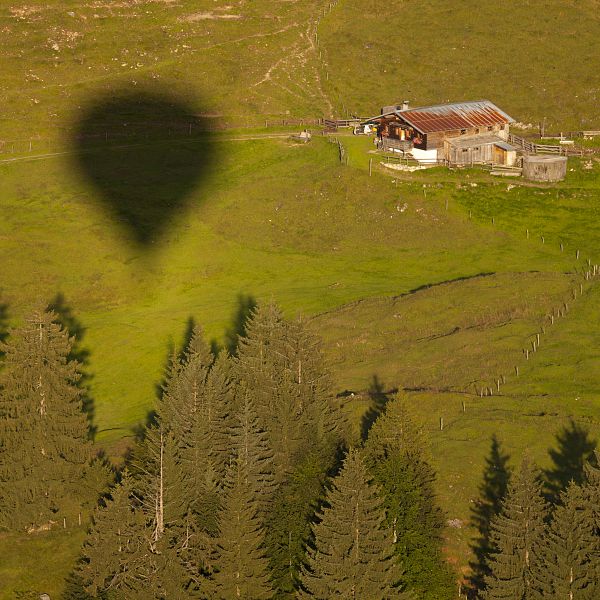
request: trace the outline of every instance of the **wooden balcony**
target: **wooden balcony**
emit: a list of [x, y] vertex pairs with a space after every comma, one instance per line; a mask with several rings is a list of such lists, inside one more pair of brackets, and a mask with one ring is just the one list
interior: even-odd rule
[[385, 151], [408, 152], [413, 149], [413, 144], [412, 140], [401, 140], [393, 138], [386, 137], [382, 137], [378, 144], [378, 149]]

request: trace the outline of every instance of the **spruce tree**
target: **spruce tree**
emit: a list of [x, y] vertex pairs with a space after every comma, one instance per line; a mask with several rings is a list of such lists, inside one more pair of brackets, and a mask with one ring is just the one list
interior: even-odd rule
[[357, 450], [350, 450], [339, 475], [333, 480], [331, 489], [327, 493], [324, 506], [319, 515], [319, 522], [313, 526], [314, 536], [314, 545], [308, 547], [306, 561], [301, 577], [302, 588], [298, 593], [299, 598], [327, 600], [334, 598], [354, 598], [364, 600], [381, 600], [406, 597], [394, 586], [400, 578], [400, 570], [393, 557], [393, 540], [391, 531], [382, 527], [385, 516], [379, 489], [372, 485], [362, 458]]
[[600, 537], [600, 451], [595, 451], [594, 460], [587, 463], [585, 467], [585, 481], [582, 489], [588, 506], [592, 514], [595, 530], [595, 534]]
[[169, 429], [176, 431], [185, 430], [189, 425], [190, 415], [200, 409], [203, 402], [204, 390], [209, 371], [214, 361], [214, 356], [203, 338], [203, 333], [201, 327], [195, 326], [192, 330], [190, 339], [182, 357], [176, 354], [172, 357], [170, 366], [166, 376], [162, 392], [162, 401], [159, 408], [163, 424]]
[[596, 600], [600, 595], [600, 540], [595, 531], [594, 515], [581, 487], [572, 482], [561, 496], [561, 504], [555, 508], [551, 523], [543, 540], [539, 545], [539, 549], [534, 565], [534, 585], [540, 598], [555, 599], [563, 598], [571, 600]]
[[5, 357], [0, 382], [0, 527], [19, 528], [42, 523], [61, 511], [77, 502], [79, 484], [82, 480], [91, 454], [87, 419], [82, 409], [82, 392], [78, 385], [80, 377], [79, 362], [71, 359], [72, 343], [64, 329], [55, 322], [57, 316], [49, 311], [35, 310], [22, 327], [12, 330], [7, 343], [2, 346]]
[[295, 455], [302, 440], [302, 435], [299, 425], [301, 410], [286, 374], [286, 333], [287, 325], [279, 309], [274, 304], [259, 304], [252, 313], [246, 328], [246, 337], [240, 339], [236, 364], [237, 377], [240, 383], [239, 390], [240, 394], [252, 394], [255, 401], [258, 415], [266, 430], [276, 458], [275, 469], [278, 481], [282, 481], [292, 469], [296, 459]]
[[274, 596], [269, 574], [268, 563], [264, 549], [264, 524], [265, 513], [273, 487], [273, 478], [271, 469], [272, 455], [267, 445], [264, 433], [258, 426], [258, 420], [251, 401], [247, 396], [243, 403], [238, 425], [232, 438], [235, 449], [235, 457], [229, 470], [227, 480], [227, 492], [219, 520], [219, 535], [216, 542], [216, 564], [211, 597], [226, 600], [234, 598], [246, 598], [256, 600], [266, 600]]
[[331, 396], [329, 380], [325, 369], [319, 339], [309, 332], [303, 322], [290, 323], [285, 320], [277, 307], [271, 304], [259, 304], [251, 314], [246, 327], [246, 336], [240, 339], [236, 361], [236, 377], [240, 384], [240, 391], [250, 392], [255, 399], [258, 415], [268, 434], [269, 442], [275, 453], [275, 474], [278, 482], [284, 481], [302, 459], [316, 444], [336, 444], [339, 433], [341, 418]]
[[142, 506], [152, 530], [151, 542], [156, 545], [165, 535], [173, 544], [182, 525], [183, 518], [186, 513], [187, 503], [181, 469], [178, 463], [176, 440], [173, 433], [164, 427], [158, 417], [158, 421], [147, 429], [142, 448], [135, 466], [137, 482], [136, 491]]
[[333, 467], [335, 456], [324, 455], [316, 449], [296, 468], [287, 481], [278, 488], [267, 520], [265, 545], [272, 574], [273, 582], [277, 592], [277, 598], [290, 598], [294, 596], [299, 583], [299, 576], [307, 542], [311, 537], [311, 523], [316, 510], [324, 499], [326, 475]]
[[490, 575], [485, 578], [485, 591], [482, 596], [486, 600], [529, 600], [536, 597], [533, 583], [532, 570], [538, 558], [539, 549], [545, 535], [545, 522], [547, 507], [542, 495], [542, 488], [539, 473], [529, 458], [523, 460], [520, 470], [511, 479], [501, 511], [492, 521], [490, 538], [494, 551], [489, 560]]
[[444, 515], [436, 501], [434, 490], [435, 473], [425, 457], [423, 434], [411, 419], [405, 404], [401, 397], [390, 400], [371, 428], [363, 452], [367, 467], [382, 493], [383, 504], [386, 511], [386, 525], [393, 531], [395, 559], [406, 569], [402, 581], [421, 598], [440, 600], [444, 598], [453, 598], [455, 594], [454, 578], [442, 555], [442, 534], [444, 526]]
[[94, 513], [90, 530], [86, 539], [76, 573], [86, 592], [96, 597], [112, 599], [134, 600], [151, 598], [158, 600], [166, 599], [183, 600], [192, 596], [188, 590], [191, 578], [181, 565], [176, 549], [171, 546], [165, 536], [156, 539], [156, 523], [150, 522], [144, 513], [135, 491], [135, 482], [126, 469], [122, 474], [121, 480], [111, 491], [110, 495]]
[[239, 412], [236, 416], [238, 423], [232, 430], [231, 437], [231, 444], [235, 451], [235, 459], [244, 477], [244, 482], [249, 490], [250, 496], [255, 499], [259, 519], [264, 519], [271, 504], [276, 488], [274, 476], [273, 453], [269, 445], [267, 434], [261, 426], [252, 399], [249, 394], [245, 394], [239, 407]]
[[216, 521], [219, 504], [220, 491], [223, 485], [227, 466], [231, 458], [231, 451], [229, 447], [229, 436], [232, 425], [230, 415], [232, 396], [229, 359], [222, 353], [206, 374], [202, 381], [196, 377], [189, 377], [188, 370], [195, 368], [192, 362], [188, 362], [181, 373], [186, 384], [177, 391], [177, 395], [184, 395], [188, 400], [186, 423], [179, 434], [179, 450], [184, 488], [189, 502], [188, 509], [197, 516], [197, 526], [214, 536], [216, 532]]
[[[341, 413], [334, 400], [319, 338], [310, 331], [303, 320], [286, 321], [277, 307], [271, 304], [260, 304], [252, 311], [245, 328], [245, 334], [239, 341], [235, 363], [235, 371], [239, 384], [237, 397], [242, 398], [249, 393], [253, 398], [261, 424], [266, 430], [268, 443], [274, 449], [274, 476], [279, 488], [268, 521], [267, 549], [279, 593], [293, 593], [305, 540], [310, 533], [310, 520], [315, 504], [319, 499], [326, 473], [333, 466], [343, 427]], [[314, 471], [318, 464], [321, 472]]]
[[235, 383], [233, 377], [232, 363], [230, 357], [222, 351], [217, 358], [208, 375], [206, 386], [206, 404], [205, 417], [208, 428], [207, 436], [210, 440], [209, 456], [217, 478], [220, 482], [224, 481], [232, 454], [230, 439], [231, 430], [234, 426], [233, 404]]
[[488, 558], [493, 549], [490, 539], [490, 527], [492, 519], [500, 512], [507, 490], [510, 477], [510, 470], [508, 466], [509, 456], [502, 451], [501, 445], [497, 437], [493, 434], [490, 453], [486, 458], [483, 476], [483, 481], [479, 488], [480, 496], [473, 509], [473, 516], [472, 521], [478, 532], [478, 536], [474, 543], [473, 550], [476, 559], [471, 563], [472, 573], [469, 581], [475, 590], [482, 591], [484, 587], [484, 577], [490, 575], [488, 563]]
[[133, 491], [133, 480], [126, 469], [122, 474], [121, 481], [114, 486], [109, 495], [95, 511], [92, 518], [92, 525], [83, 547], [82, 558], [78, 567], [78, 572], [87, 592], [95, 596], [108, 592], [120, 592], [124, 595], [128, 592], [141, 588], [148, 577], [152, 574], [153, 564], [146, 535], [144, 515], [136, 507], [137, 503]]

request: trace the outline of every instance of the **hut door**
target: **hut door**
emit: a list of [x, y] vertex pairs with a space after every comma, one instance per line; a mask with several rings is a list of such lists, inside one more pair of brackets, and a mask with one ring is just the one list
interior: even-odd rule
[[497, 146], [493, 145], [493, 161], [495, 164], [499, 164], [503, 165], [506, 164], [506, 160], [505, 151]]

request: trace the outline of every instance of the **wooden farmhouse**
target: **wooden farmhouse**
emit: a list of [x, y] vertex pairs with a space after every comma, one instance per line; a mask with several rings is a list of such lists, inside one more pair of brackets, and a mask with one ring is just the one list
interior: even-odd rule
[[466, 165], [488, 163], [511, 166], [516, 162], [516, 149], [508, 143], [509, 127], [514, 120], [490, 101], [482, 100], [414, 108], [409, 108], [407, 101], [402, 105], [383, 108], [380, 115], [364, 121], [367, 125], [376, 126], [379, 146], [382, 150], [409, 153], [418, 160], [424, 162], [438, 162], [450, 165]]

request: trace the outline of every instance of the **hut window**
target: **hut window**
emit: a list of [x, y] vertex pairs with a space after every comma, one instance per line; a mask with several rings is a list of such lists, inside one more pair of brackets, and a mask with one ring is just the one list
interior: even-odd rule
[[504, 131], [505, 130], [505, 126], [504, 124], [500, 126], [500, 130]]
[[480, 133], [480, 129], [478, 128], [475, 129], [475, 134], [479, 134]]
[[461, 135], [465, 135], [466, 133], [466, 129], [461, 129], [460, 132]]
[[462, 150], [463, 154], [468, 152], [468, 149], [467, 148], [463, 148]]
[[488, 126], [487, 129], [487, 131], [493, 131], [493, 126]]

